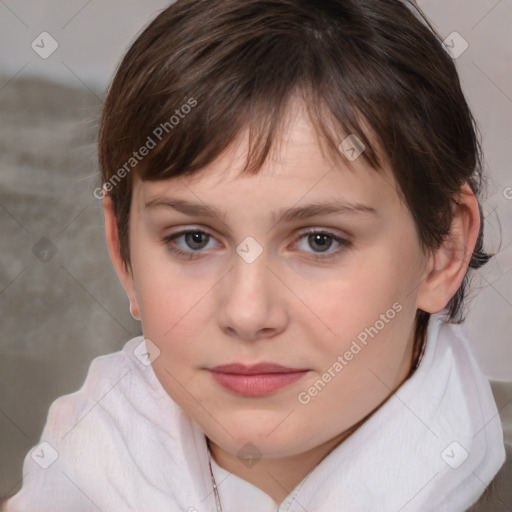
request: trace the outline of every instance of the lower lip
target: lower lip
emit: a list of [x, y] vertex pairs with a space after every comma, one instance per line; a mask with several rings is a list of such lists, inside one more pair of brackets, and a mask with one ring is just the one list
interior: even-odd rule
[[300, 372], [278, 373], [256, 374], [251, 375], [245, 374], [239, 374], [211, 372], [215, 381], [225, 388], [235, 393], [247, 396], [261, 396], [269, 394], [294, 383], [301, 379], [308, 371], [302, 371]]

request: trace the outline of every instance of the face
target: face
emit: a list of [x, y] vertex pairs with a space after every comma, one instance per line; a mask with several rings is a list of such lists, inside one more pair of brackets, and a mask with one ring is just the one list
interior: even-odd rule
[[389, 168], [376, 172], [361, 158], [334, 166], [323, 155], [311, 126], [302, 115], [295, 115], [277, 151], [254, 176], [241, 176], [245, 144], [242, 140], [195, 176], [154, 182], [135, 181], [130, 217], [130, 237], [132, 276], [125, 284], [135, 310], [140, 312], [144, 336], [157, 346], [161, 354], [152, 362], [155, 373], [167, 392], [217, 445], [234, 455], [249, 441], [266, 457], [285, 457], [301, 453], [334, 439], [377, 407], [406, 376], [411, 368], [414, 317], [418, 306], [418, 290], [427, 266], [411, 215], [399, 197]]

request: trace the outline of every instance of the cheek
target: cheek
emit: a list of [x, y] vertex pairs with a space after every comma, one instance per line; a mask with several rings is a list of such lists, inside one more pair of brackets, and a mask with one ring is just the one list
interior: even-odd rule
[[135, 290], [140, 310], [144, 336], [158, 344], [161, 350], [167, 350], [170, 344], [176, 344], [179, 351], [192, 349], [191, 341], [201, 332], [202, 320], [208, 316], [206, 309], [214, 281], [206, 275], [202, 278], [193, 278], [177, 265], [172, 264], [162, 248], [158, 246], [151, 247], [148, 242], [145, 251], [134, 249], [132, 257]]
[[325, 280], [319, 288], [310, 287], [308, 292], [304, 289], [304, 303], [314, 304], [314, 310], [326, 328], [317, 322], [324, 333], [315, 344], [314, 360], [320, 376], [330, 369], [335, 376], [320, 399], [315, 401], [314, 407], [320, 414], [320, 409], [334, 407], [341, 402], [352, 420], [373, 407], [390, 392], [386, 385], [391, 386], [410, 368], [408, 355], [411, 345], [410, 341], [416, 312], [416, 294], [411, 292], [417, 285], [419, 265], [410, 259], [415, 251], [410, 246], [407, 250], [399, 245], [358, 255], [356, 262], [332, 280]]
[[[204, 363], [206, 348], [200, 344], [205, 336], [204, 319], [208, 317], [207, 306], [207, 288], [202, 281], [192, 280], [181, 272], [175, 272], [169, 264], [162, 266], [153, 263], [144, 265], [142, 258], [137, 266], [140, 270], [135, 280], [136, 291], [141, 313], [142, 329], [145, 337], [151, 340], [160, 350], [160, 355], [152, 362], [153, 370], [169, 395], [186, 410], [194, 410], [198, 398], [192, 398], [191, 390], [195, 387], [194, 380], [197, 376], [196, 369]], [[200, 397], [201, 393], [193, 393], [194, 397]]]
[[305, 304], [312, 305], [312, 309], [329, 329], [332, 335], [344, 340], [351, 339], [363, 330], [378, 321], [381, 314], [394, 319], [397, 308], [408, 310], [414, 309], [414, 294], [410, 292], [416, 285], [415, 273], [407, 261], [400, 262], [392, 251], [381, 251], [376, 253], [370, 254], [358, 254], [355, 263], [337, 273], [333, 273], [331, 278], [316, 283], [311, 279], [309, 286], [301, 286], [301, 296]]

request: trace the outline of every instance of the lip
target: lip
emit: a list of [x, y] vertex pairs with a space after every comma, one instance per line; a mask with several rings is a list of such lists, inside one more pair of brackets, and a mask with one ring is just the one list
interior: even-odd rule
[[263, 396], [277, 391], [301, 379], [309, 370], [302, 368], [292, 368], [273, 363], [261, 363], [253, 365], [245, 365], [236, 363], [234, 364], [220, 365], [209, 369], [214, 380], [223, 387], [237, 394], [245, 396]]

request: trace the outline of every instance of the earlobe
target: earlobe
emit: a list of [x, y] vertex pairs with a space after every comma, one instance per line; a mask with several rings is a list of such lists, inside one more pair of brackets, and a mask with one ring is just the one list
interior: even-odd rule
[[434, 251], [430, 257], [426, 276], [420, 287], [418, 295], [418, 308], [429, 313], [437, 313], [443, 310], [458, 290], [466, 274], [478, 236], [480, 228], [480, 217], [478, 201], [467, 183], [462, 187], [453, 207], [453, 217], [449, 233], [439, 248]]
[[140, 311], [136, 296], [132, 272], [121, 256], [119, 234], [117, 222], [117, 218], [115, 214], [112, 200], [110, 196], [105, 194], [103, 198], [103, 207], [105, 223], [105, 229], [106, 239], [111, 259], [119, 279], [127, 295], [130, 302], [130, 314], [135, 319], [140, 320]]
[[130, 299], [130, 301], [129, 310], [132, 317], [136, 320], [141, 320], [140, 313], [138, 306], [138, 304], [135, 297], [134, 296], [134, 300]]

